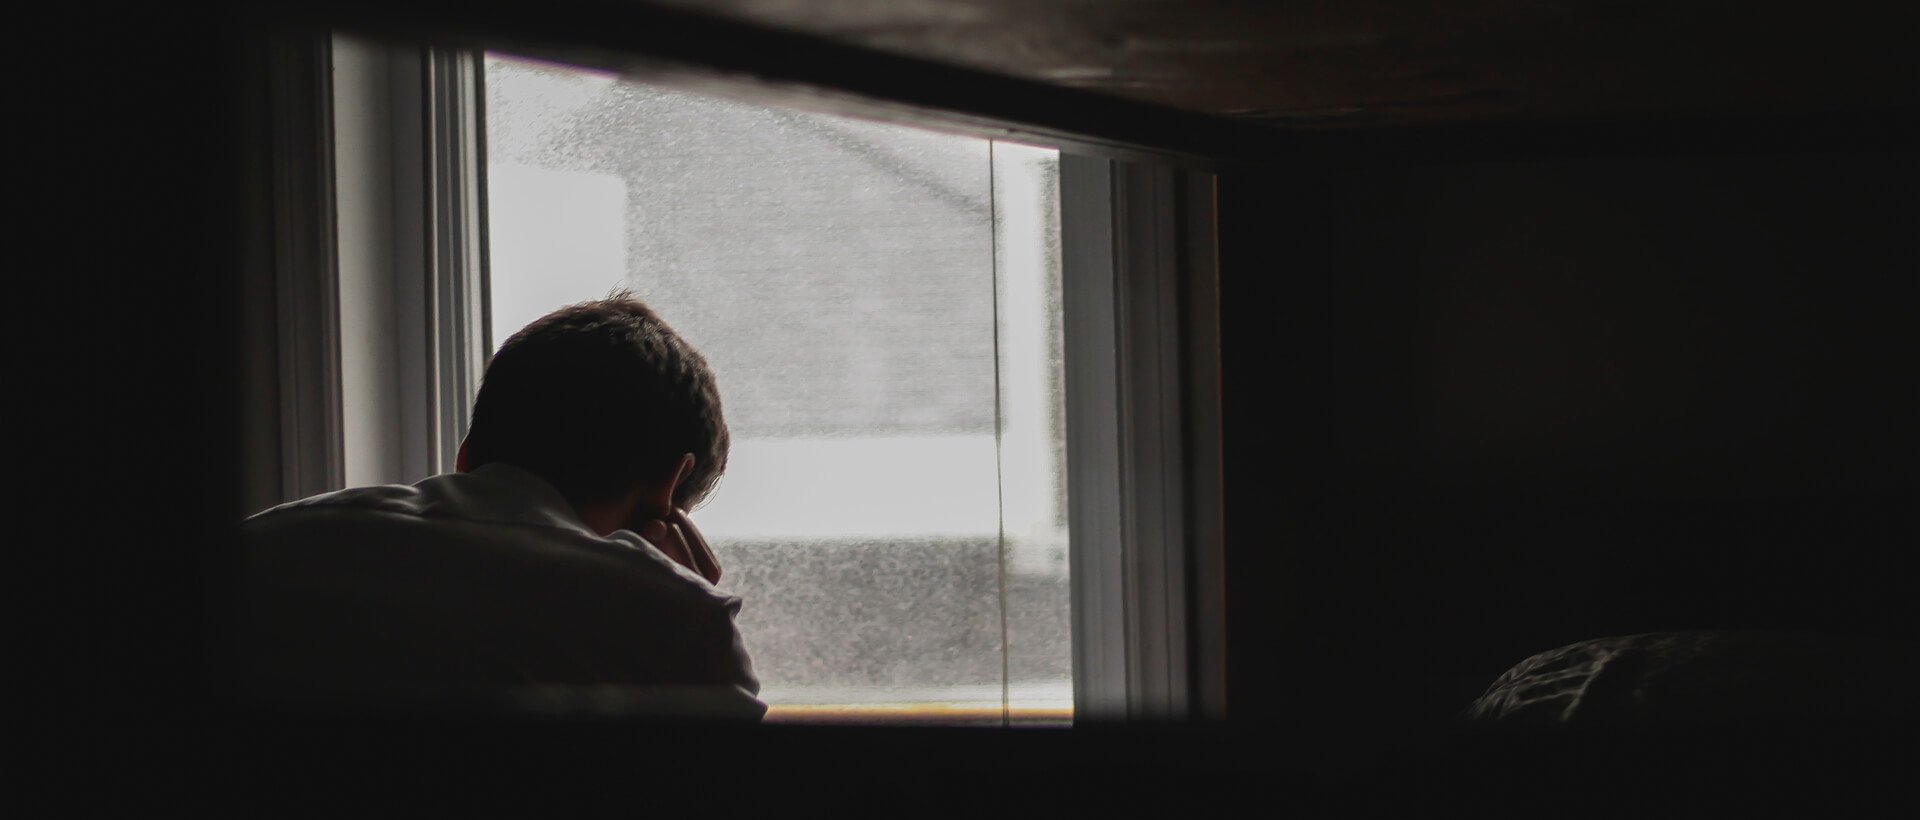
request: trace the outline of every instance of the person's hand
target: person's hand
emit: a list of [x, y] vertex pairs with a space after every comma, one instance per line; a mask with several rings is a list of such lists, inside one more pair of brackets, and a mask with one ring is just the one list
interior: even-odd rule
[[693, 524], [685, 511], [675, 508], [664, 519], [658, 518], [647, 521], [638, 531], [639, 535], [675, 561], [692, 570], [710, 583], [717, 584], [722, 574], [716, 558], [702, 535]]

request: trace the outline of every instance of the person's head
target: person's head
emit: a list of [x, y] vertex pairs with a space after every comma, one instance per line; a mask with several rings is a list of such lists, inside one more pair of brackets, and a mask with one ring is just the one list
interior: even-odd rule
[[485, 370], [462, 453], [460, 470], [473, 470], [499, 461], [545, 478], [577, 507], [611, 504], [633, 495], [639, 487], [665, 487], [675, 506], [690, 509], [709, 493], [725, 469], [730, 440], [714, 378], [707, 362], [648, 306], [624, 290], [605, 299], [566, 306], [538, 319], [507, 338]]

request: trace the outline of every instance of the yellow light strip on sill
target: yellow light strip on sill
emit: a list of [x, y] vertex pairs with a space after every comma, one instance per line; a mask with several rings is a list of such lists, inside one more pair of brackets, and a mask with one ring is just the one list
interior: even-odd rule
[[[1004, 714], [1000, 706], [965, 703], [880, 703], [876, 704], [828, 704], [770, 705], [765, 718], [766, 722], [791, 723], [863, 723], [930, 722], [998, 722]], [[1071, 722], [1073, 711], [1070, 707], [1060, 708], [1013, 707], [1004, 713], [1011, 723], [1043, 723], [1066, 724]]]

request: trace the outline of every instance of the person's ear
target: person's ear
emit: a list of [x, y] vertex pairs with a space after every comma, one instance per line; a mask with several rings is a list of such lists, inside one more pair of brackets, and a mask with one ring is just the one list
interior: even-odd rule
[[690, 477], [696, 462], [692, 453], [683, 454], [673, 476], [666, 486], [666, 502], [669, 507], [675, 506], [674, 501], [679, 486]]
[[457, 452], [455, 466], [455, 471], [462, 473], [467, 472], [467, 455], [468, 449], [466, 439], [463, 438]]
[[[675, 506], [675, 493], [679, 485], [690, 475], [694, 461], [692, 454], [684, 454], [671, 475], [657, 482], [645, 483], [636, 486], [625, 503], [630, 507], [629, 517], [636, 521], [670, 518]], [[637, 532], [639, 527], [631, 527]]]

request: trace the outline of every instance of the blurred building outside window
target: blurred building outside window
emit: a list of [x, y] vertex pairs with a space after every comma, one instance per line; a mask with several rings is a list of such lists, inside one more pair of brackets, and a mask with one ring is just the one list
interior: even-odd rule
[[1057, 151], [888, 124], [754, 105], [622, 81], [578, 69], [490, 54], [485, 61], [489, 304], [492, 345], [551, 309], [630, 287], [704, 354], [715, 369], [733, 439], [729, 469], [709, 503], [693, 515], [726, 567], [721, 588], [746, 599], [739, 621], [774, 720], [890, 718], [931, 722], [1065, 724], [1072, 714], [1061, 328]]

